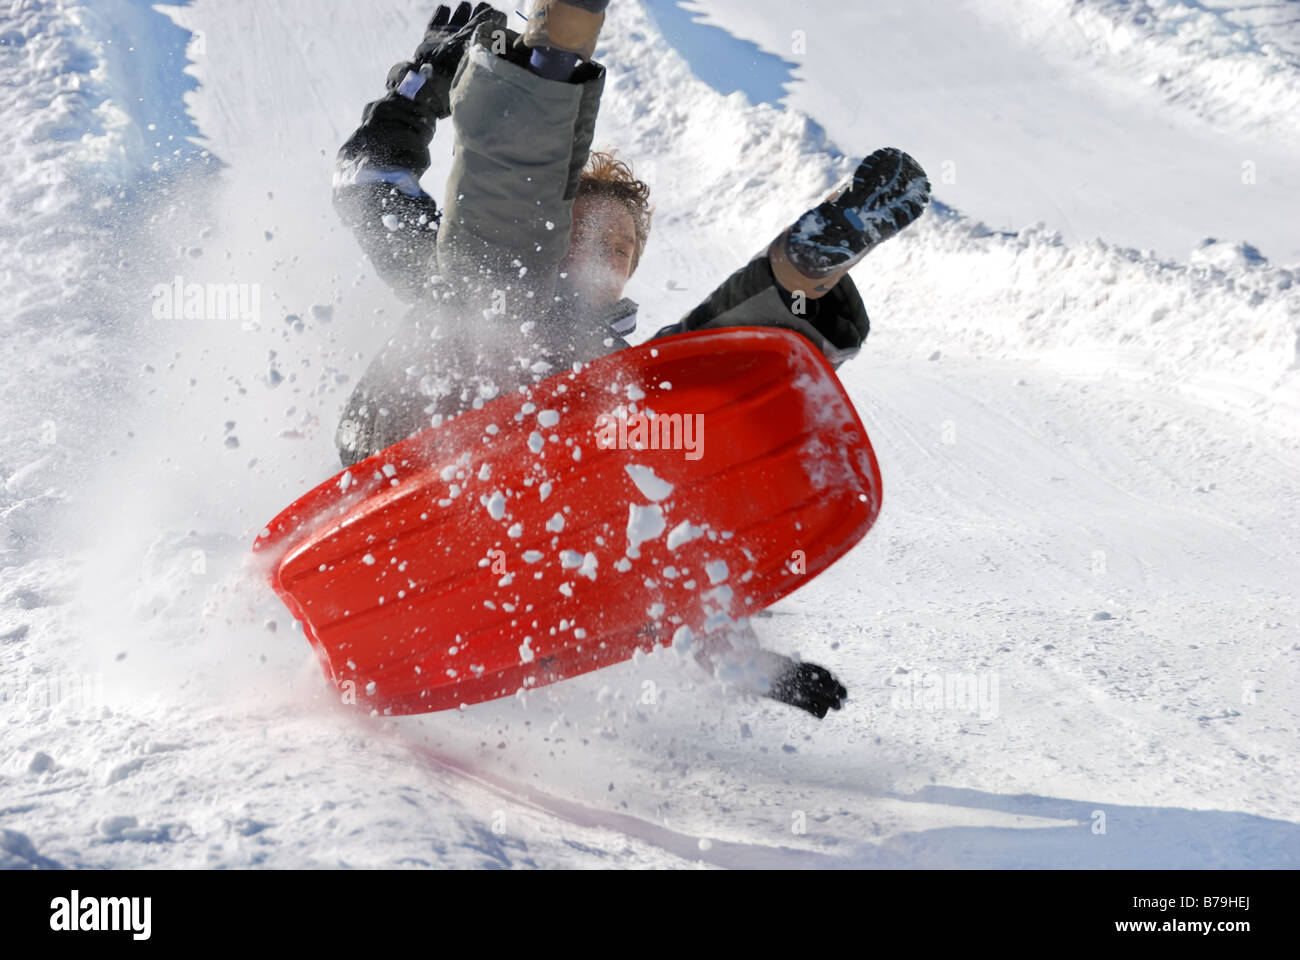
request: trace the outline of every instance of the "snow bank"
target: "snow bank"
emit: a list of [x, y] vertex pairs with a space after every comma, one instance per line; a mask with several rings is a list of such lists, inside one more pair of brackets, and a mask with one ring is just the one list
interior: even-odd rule
[[912, 233], [873, 255], [873, 264], [854, 273], [867, 304], [879, 304], [884, 344], [893, 353], [901, 338], [913, 354], [956, 351], [979, 357], [1039, 357], [1064, 365], [1141, 377], [1164, 387], [1186, 391], [1209, 405], [1238, 413], [1291, 438], [1300, 437], [1300, 357], [1300, 278], [1296, 271], [1271, 265], [1248, 245], [1208, 241], [1182, 264], [1098, 241], [1070, 245], [1042, 224], [1014, 233], [993, 232], [978, 223], [940, 208]]
[[161, 240], [148, 221], [176, 172], [208, 166], [208, 157], [187, 138], [194, 132], [181, 107], [183, 52], [190, 36], [152, 8], [119, 0], [97, 4], [33, 0], [10, 6], [0, 31], [0, 107], [7, 121], [6, 149], [0, 152], [0, 178], [7, 186], [0, 196], [0, 260], [5, 266], [0, 285], [6, 307], [0, 320], [7, 372], [0, 390], [5, 442], [0, 447], [0, 525], [10, 546], [44, 537], [75, 473], [67, 468], [88, 458], [92, 449], [104, 456], [114, 444], [104, 436], [111, 413], [106, 398], [120, 396], [138, 368], [131, 360], [133, 307], [147, 315], [147, 298], [133, 299], [132, 258], [151, 256]]
[[1262, 133], [1300, 145], [1300, 24], [1293, 10], [1282, 4], [1253, 3], [1242, 0], [1158, 0], [1149, 3], [1121, 0], [1001, 0], [1015, 14], [1026, 36], [1041, 42], [1061, 44], [1093, 58], [1101, 66], [1120, 69], [1160, 92], [1167, 100], [1227, 128]]

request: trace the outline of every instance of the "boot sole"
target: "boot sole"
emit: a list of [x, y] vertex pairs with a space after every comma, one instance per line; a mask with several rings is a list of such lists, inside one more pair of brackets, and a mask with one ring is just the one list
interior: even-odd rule
[[867, 255], [873, 248], [896, 234], [920, 216], [929, 200], [930, 185], [923, 169], [909, 155], [895, 148], [885, 148], [872, 154], [861, 163], [850, 180], [821, 204], [801, 217], [789, 230], [785, 254], [802, 275], [815, 279], [846, 270]]

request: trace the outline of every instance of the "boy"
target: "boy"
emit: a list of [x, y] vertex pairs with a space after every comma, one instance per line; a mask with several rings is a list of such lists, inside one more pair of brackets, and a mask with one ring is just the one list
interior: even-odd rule
[[[635, 327], [636, 305], [622, 295], [646, 245], [651, 219], [647, 186], [611, 155], [589, 152], [606, 70], [592, 59], [608, 0], [534, 0], [524, 33], [507, 30], [505, 16], [485, 3], [438, 8], [413, 59], [397, 64], [388, 75], [388, 95], [366, 106], [362, 124], [339, 152], [334, 182], [335, 205], [386, 282], [413, 304], [402, 329], [374, 358], [347, 405], [336, 437], [346, 466], [503, 393], [629, 346], [624, 337]], [[918, 164], [899, 150], [872, 153], [833, 196], [800, 218], [679, 322], [655, 335], [742, 325], [780, 325], [805, 335], [837, 366], [856, 353], [868, 333], [869, 319], [847, 271], [877, 245], [914, 221], [929, 201], [929, 183]], [[821, 717], [841, 705], [846, 690], [822, 668], [756, 649], [742, 656], [759, 665], [761, 692]], [[450, 117], [457, 132], [453, 164], [441, 210], [419, 184], [437, 120]], [[712, 634], [696, 656], [706, 666], [741, 657], [732, 640], [754, 638], [746, 625], [734, 635]]]

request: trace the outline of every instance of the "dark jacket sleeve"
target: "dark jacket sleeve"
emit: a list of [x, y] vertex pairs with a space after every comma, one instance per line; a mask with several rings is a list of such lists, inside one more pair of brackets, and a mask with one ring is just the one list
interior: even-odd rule
[[435, 201], [420, 187], [419, 180], [430, 164], [429, 147], [436, 122], [401, 92], [400, 85], [411, 64], [399, 62], [389, 74], [389, 94], [365, 106], [362, 123], [338, 152], [333, 182], [333, 199], [337, 213], [352, 231], [383, 280], [408, 302], [417, 299], [427, 283], [435, 250], [439, 213]]
[[869, 333], [869, 319], [852, 279], [846, 276], [821, 299], [795, 298], [776, 285], [765, 250], [733, 273], [699, 305], [681, 320], [658, 331], [655, 338], [690, 331], [740, 326], [775, 326], [793, 330], [808, 338], [835, 367], [856, 355]]

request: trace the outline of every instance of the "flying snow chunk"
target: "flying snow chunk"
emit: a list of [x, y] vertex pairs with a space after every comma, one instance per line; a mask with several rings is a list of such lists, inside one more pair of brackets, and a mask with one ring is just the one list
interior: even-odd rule
[[667, 527], [661, 507], [648, 505], [629, 504], [629, 517], [626, 534], [628, 542], [627, 555], [638, 558], [640, 544], [660, 536]]
[[727, 580], [729, 575], [727, 565], [724, 560], [719, 559], [705, 563], [705, 570], [712, 584], [717, 584], [722, 583]]
[[532, 637], [525, 637], [523, 643], [519, 646], [520, 661], [523, 663], [530, 663], [534, 658], [534, 652], [530, 649], [529, 644]]
[[561, 512], [556, 512], [547, 522], [545, 526], [549, 532], [559, 533], [563, 530], [565, 523], [565, 519]]
[[537, 418], [540, 425], [547, 428], [556, 426], [560, 419], [559, 411], [547, 409], [540, 412]]
[[707, 600], [713, 601], [718, 604], [720, 608], [725, 609], [730, 607], [734, 599], [734, 593], [731, 587], [726, 585], [721, 585], [710, 591], [705, 595]]
[[389, 213], [382, 217], [382, 223], [385, 228], [391, 232], [397, 232], [401, 227], [401, 222], [397, 215]]
[[656, 476], [652, 468], [643, 465], [627, 464], [625, 469], [643, 496], [652, 501], [659, 502], [671, 494], [674, 488], [673, 484], [667, 482]]
[[498, 490], [493, 492], [486, 504], [489, 514], [493, 520], [501, 520], [505, 514], [505, 498], [501, 491]]
[[530, 435], [528, 442], [529, 449], [535, 454], [540, 453], [544, 446], [545, 442], [544, 438], [539, 431], [533, 431]]
[[683, 521], [669, 533], [667, 545], [670, 550], [674, 550], [687, 543], [704, 535], [704, 529], [694, 526], [688, 521]]
[[673, 649], [678, 652], [684, 654], [688, 652], [692, 646], [693, 632], [689, 626], [683, 625], [674, 632], [671, 643]]

